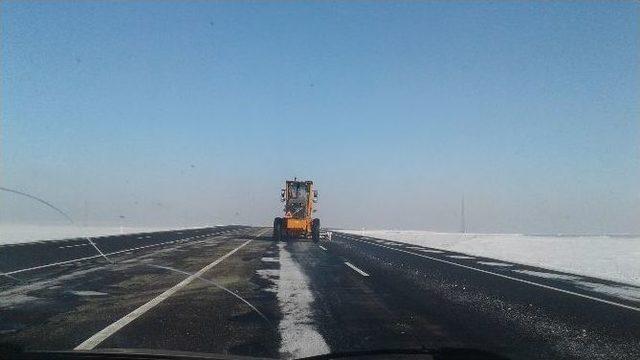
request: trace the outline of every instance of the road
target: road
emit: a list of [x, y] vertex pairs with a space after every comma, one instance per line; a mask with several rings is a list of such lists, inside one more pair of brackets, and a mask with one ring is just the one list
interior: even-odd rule
[[331, 241], [322, 240], [318, 245], [309, 241], [273, 242], [270, 228], [228, 227], [132, 236], [122, 239], [71, 240], [45, 243], [42, 252], [28, 256], [28, 248], [0, 248], [0, 323], [0, 344], [29, 349], [99, 349], [122, 348], [164, 349], [279, 358], [289, 358], [356, 350], [454, 347], [477, 349], [515, 359], [584, 358], [640, 359], [640, 303], [575, 288], [561, 277], [539, 278], [512, 270], [546, 271], [529, 267], [360, 236], [334, 233]]

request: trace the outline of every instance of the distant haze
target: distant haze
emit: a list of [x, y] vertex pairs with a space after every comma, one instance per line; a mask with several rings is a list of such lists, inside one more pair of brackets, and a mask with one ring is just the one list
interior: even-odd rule
[[[70, 214], [78, 225], [163, 227], [237, 223], [269, 225], [283, 209], [278, 196], [285, 180], [296, 177], [315, 181], [320, 194], [317, 215], [327, 227], [459, 231], [461, 201], [465, 197], [467, 229], [477, 232], [560, 233], [640, 233], [640, 5], [636, 2], [517, 3], [272, 2], [1, 2], [1, 146], [0, 185], [40, 196]], [[65, 218], [31, 200], [0, 192], [0, 223], [65, 224]]]

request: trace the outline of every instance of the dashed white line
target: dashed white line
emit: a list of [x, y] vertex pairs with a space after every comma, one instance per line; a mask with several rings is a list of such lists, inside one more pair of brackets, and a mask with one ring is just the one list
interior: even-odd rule
[[327, 251], [327, 249], [321, 245], [319, 245], [319, 249], [320, 248], [325, 251]]
[[476, 263], [484, 265], [495, 266], [506, 267], [513, 266], [513, 264], [499, 262], [487, 261], [479, 261]]
[[168, 298], [200, 276], [251, 242], [253, 240], [248, 240], [242, 244], [190, 276], [186, 278], [179, 283], [164, 292], [136, 309], [92, 336], [74, 348], [74, 350], [92, 350], [102, 342], [131, 322]]
[[352, 238], [352, 240], [365, 243], [376, 246], [421, 257], [435, 261], [463, 268], [488, 274], [507, 279], [543, 288], [580, 297], [607, 304], [640, 312], [640, 308], [611, 301], [562, 289], [547, 285], [541, 284], [535, 282], [522, 279], [477, 268], [430, 256], [400, 249], [367, 241]]
[[92, 238], [87, 237], [86, 239], [96, 250], [107, 262], [112, 263], [110, 259], [101, 251], [91, 239]]
[[442, 253], [444, 252], [439, 250], [425, 249], [420, 249], [419, 251], [431, 253]]
[[105, 256], [114, 255], [128, 252], [157, 246], [173, 244], [181, 241], [176, 239], [175, 241], [171, 241], [152, 244], [149, 245], [131, 248], [113, 252], [102, 254], [104, 255], [98, 255], [86, 257], [72, 259], [64, 261], [52, 263], [47, 264], [28, 268], [11, 271], [0, 274], [6, 276], [19, 273], [42, 269], [55, 266], [81, 261], [99, 258]]
[[90, 244], [78, 244], [76, 245], [70, 245], [64, 246], [60, 246], [59, 249], [71, 248], [76, 247], [87, 246]]
[[451, 258], [460, 259], [475, 259], [475, 257], [462, 255], [445, 255]]
[[361, 275], [367, 277], [370, 275], [368, 274], [362, 270], [358, 268], [354, 265], [349, 262], [344, 262], [345, 264], [346, 265]]
[[101, 255], [97, 255], [93, 256], [78, 258], [60, 262], [52, 263], [34, 267], [12, 271], [0, 274], [1, 275], [9, 276], [9, 275], [35, 270], [41, 269], [54, 266], [67, 264], [69, 263], [86, 260], [100, 258], [103, 256]]

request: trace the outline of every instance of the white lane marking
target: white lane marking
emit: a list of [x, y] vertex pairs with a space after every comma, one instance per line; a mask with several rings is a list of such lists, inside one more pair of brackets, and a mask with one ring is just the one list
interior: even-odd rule
[[101, 251], [91, 239], [92, 238], [87, 237], [86, 239], [95, 249], [108, 263], [112, 263], [110, 259]]
[[475, 259], [475, 257], [462, 255], [445, 255], [448, 257], [458, 259]]
[[41, 269], [54, 266], [67, 264], [69, 263], [86, 260], [98, 258], [102, 258], [102, 255], [97, 255], [93, 256], [73, 259], [65, 261], [47, 264], [39, 266], [23, 269], [8, 272], [0, 274], [1, 275], [10, 275], [23, 272]]
[[200, 276], [229, 257], [252, 241], [248, 240], [218, 259], [202, 268], [202, 269], [186, 278], [179, 283], [164, 292], [136, 309], [92, 336], [74, 348], [74, 350], [91, 350], [112, 335], [137, 318], [168, 298]]
[[438, 250], [424, 249], [420, 249], [419, 251], [431, 253], [443, 253], [443, 251]]
[[513, 264], [499, 262], [489, 261], [479, 261], [476, 263], [484, 265], [495, 266], [506, 267], [513, 266]]
[[257, 234], [256, 237], [258, 237], [262, 236], [267, 233], [270, 229], [268, 228], [266, 228], [264, 229]]
[[327, 249], [321, 245], [318, 246], [322, 249], [322, 250], [327, 251]]
[[70, 293], [71, 293], [78, 296], [104, 296], [108, 295], [108, 293], [93, 291], [84, 291], [81, 290], [77, 291], [70, 291]]
[[[52, 263], [23, 269], [16, 270], [0, 274], [4, 276], [41, 269], [75, 262], [80, 261], [88, 260], [102, 257], [104, 255], [97, 255], [93, 256], [85, 257], [80, 258], [72, 259], [65, 261]], [[167, 245], [179, 242], [179, 240], [157, 243], [139, 247], [131, 248], [103, 254], [108, 256], [147, 248], [152, 247], [163, 245]]]
[[90, 244], [78, 244], [76, 245], [70, 245], [64, 246], [60, 246], [59, 249], [71, 248], [76, 247], [87, 246]]
[[354, 241], [364, 242], [368, 244], [385, 248], [392, 250], [409, 254], [421, 257], [435, 261], [476, 271], [515, 281], [539, 287], [564, 293], [584, 298], [603, 303], [640, 312], [640, 308], [611, 301], [558, 288], [522, 279], [477, 268], [429, 256], [387, 246], [367, 241], [360, 240], [353, 238]]
[[354, 265], [349, 262], [344, 261], [346, 262], [343, 263], [361, 275], [367, 277], [370, 275], [368, 274], [362, 270], [358, 268]]

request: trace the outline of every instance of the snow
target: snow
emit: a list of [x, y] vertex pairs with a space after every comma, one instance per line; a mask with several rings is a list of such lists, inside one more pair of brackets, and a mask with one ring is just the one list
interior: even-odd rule
[[544, 268], [574, 274], [587, 276], [640, 286], [640, 235], [614, 236], [547, 236], [512, 234], [467, 234], [418, 231], [371, 230], [346, 230], [342, 232], [416, 245], [462, 253], [467, 255], [483, 257]]
[[573, 281], [581, 279], [580, 278], [580, 277], [569, 275], [543, 272], [528, 270], [513, 270], [516, 272], [528, 275], [539, 277], [552, 279], [567, 280]]
[[604, 284], [585, 281], [578, 281], [578, 285], [584, 288], [598, 292], [632, 301], [640, 301], [640, 293], [637, 288], [629, 286], [615, 286]]
[[93, 226], [85, 227], [66, 225], [45, 225], [41, 226], [35, 225], [9, 224], [0, 224], [0, 245], [48, 240], [54, 240], [75, 238], [82, 237], [94, 237], [125, 234], [155, 232], [160, 231], [189, 229], [190, 228], [170, 227], [129, 227], [109, 226]]
[[262, 258], [262, 262], [280, 262], [280, 270], [266, 269], [258, 270], [258, 274], [264, 278], [274, 283], [273, 291], [277, 294], [278, 301], [282, 314], [282, 318], [279, 324], [279, 331], [281, 335], [281, 341], [280, 352], [283, 357], [290, 358], [300, 358], [329, 353], [330, 349], [322, 336], [317, 330], [313, 320], [312, 305], [314, 301], [314, 297], [308, 285], [309, 281], [282, 242], [278, 243], [279, 251], [279, 258]]

